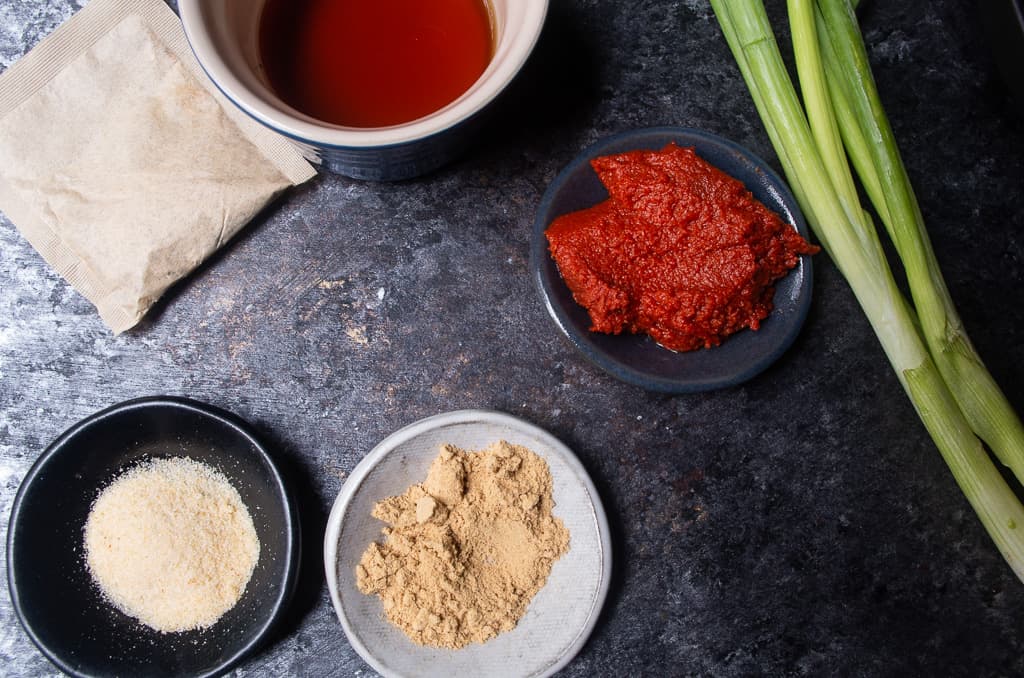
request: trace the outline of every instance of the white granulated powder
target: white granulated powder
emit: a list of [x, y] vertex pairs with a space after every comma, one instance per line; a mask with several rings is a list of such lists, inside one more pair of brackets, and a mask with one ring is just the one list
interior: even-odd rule
[[124, 473], [100, 493], [85, 523], [84, 538], [87, 563], [92, 576], [111, 603], [126, 614], [159, 631], [176, 632], [209, 627], [237, 603], [250, 578], [259, 556], [260, 546], [251, 517], [240, 496], [224, 475], [207, 465], [184, 457], [151, 460]]

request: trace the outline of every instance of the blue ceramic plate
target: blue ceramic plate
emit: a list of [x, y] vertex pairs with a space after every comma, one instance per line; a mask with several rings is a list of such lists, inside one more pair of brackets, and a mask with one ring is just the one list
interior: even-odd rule
[[669, 127], [660, 127], [625, 132], [600, 141], [587, 148], [559, 174], [543, 196], [536, 218], [531, 243], [531, 270], [548, 311], [560, 329], [589, 360], [620, 380], [654, 391], [673, 393], [701, 392], [735, 385], [754, 377], [779, 358], [794, 341], [806, 317], [811, 300], [812, 272], [810, 257], [801, 257], [799, 265], [775, 285], [774, 309], [757, 331], [744, 330], [729, 337], [717, 348], [677, 353], [661, 346], [645, 335], [609, 335], [588, 331], [591, 324], [588, 312], [575, 302], [550, 255], [544, 233], [554, 219], [566, 213], [593, 206], [609, 197], [589, 163], [593, 157], [642, 149], [658, 150], [673, 141], [679, 146], [694, 147], [699, 156], [745, 184], [755, 197], [808, 237], [807, 228], [797, 204], [786, 185], [766, 163], [735, 143], [700, 130]]
[[[69, 429], [44, 451], [24, 479], [13, 504], [8, 535], [8, 576], [13, 606], [28, 635], [44, 654], [65, 673], [75, 676], [172, 676], [210, 677], [223, 674], [264, 643], [285, 613], [298, 578], [300, 531], [295, 507], [272, 457], [245, 422], [229, 413], [195, 401], [170, 397], [153, 397], [125, 402], [93, 415]], [[126, 616], [104, 600], [89, 574], [82, 550], [83, 528], [95, 496], [124, 470], [147, 458], [187, 456], [217, 468], [232, 482], [251, 513], [260, 543], [259, 561], [238, 604], [206, 630], [162, 634]]]

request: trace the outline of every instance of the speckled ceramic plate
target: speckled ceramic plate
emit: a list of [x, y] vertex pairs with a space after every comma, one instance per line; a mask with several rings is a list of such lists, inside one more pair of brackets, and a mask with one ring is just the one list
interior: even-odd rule
[[682, 147], [693, 147], [700, 157], [742, 182], [754, 196], [807, 238], [808, 234], [800, 209], [786, 185], [763, 160], [731, 141], [700, 130], [670, 127], [661, 127], [629, 131], [600, 140], [583, 151], [554, 180], [543, 197], [536, 216], [531, 245], [531, 273], [549, 313], [559, 328], [586, 358], [616, 378], [652, 391], [683, 393], [706, 391], [739, 384], [762, 372], [786, 351], [798, 335], [810, 305], [812, 289], [811, 257], [803, 256], [795, 269], [776, 284], [773, 311], [757, 331], [745, 330], [730, 336], [716, 348], [677, 353], [663, 347], [645, 335], [608, 335], [589, 331], [591, 323], [588, 311], [576, 303], [548, 250], [545, 231], [556, 217], [595, 205], [609, 196], [589, 163], [594, 157], [642, 149], [658, 150], [673, 141]]
[[[358, 464], [342, 489], [332, 509], [325, 535], [325, 569], [332, 602], [351, 645], [376, 670], [386, 676], [550, 676], [566, 665], [586, 642], [606, 597], [611, 571], [611, 551], [607, 520], [595, 488], [576, 456], [560, 441], [536, 426], [502, 413], [466, 409], [430, 417], [399, 430], [380, 443]], [[535, 597], [516, 628], [489, 641], [453, 651], [418, 646], [384, 618], [380, 599], [357, 591], [355, 569], [367, 545], [381, 538], [383, 523], [370, 515], [375, 502], [403, 492], [408, 486], [423, 481], [443, 442], [477, 451], [501, 439], [527, 447], [546, 460], [552, 473], [555, 513], [570, 531], [570, 549], [555, 564], [545, 586]]]

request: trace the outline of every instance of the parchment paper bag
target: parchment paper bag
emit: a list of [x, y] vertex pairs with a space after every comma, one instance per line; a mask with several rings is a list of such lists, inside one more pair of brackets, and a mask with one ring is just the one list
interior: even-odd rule
[[206, 78], [188, 47], [179, 20], [161, 0], [94, 0], [0, 76], [0, 207], [44, 259], [96, 306], [104, 322], [116, 333], [134, 326], [163, 292], [227, 241], [280, 191], [313, 177], [314, 171], [292, 146], [234, 109]]

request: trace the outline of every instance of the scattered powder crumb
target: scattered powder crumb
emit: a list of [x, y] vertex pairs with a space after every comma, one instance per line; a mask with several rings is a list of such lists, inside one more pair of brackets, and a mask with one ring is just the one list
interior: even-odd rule
[[453, 649], [488, 640], [515, 627], [536, 593], [543, 587], [555, 561], [569, 549], [569, 534], [561, 520], [553, 516], [552, 479], [547, 463], [527, 448], [500, 441], [479, 452], [468, 452], [449, 444], [443, 445], [423, 484], [414, 485], [401, 495], [387, 498], [375, 505], [372, 515], [387, 523], [384, 543], [371, 543], [356, 570], [358, 588], [365, 594], [377, 594], [382, 600], [385, 617], [418, 644]]
[[209, 627], [238, 602], [257, 563], [260, 548], [253, 521], [238, 492], [222, 474], [208, 465], [183, 457], [150, 460], [124, 473], [100, 493], [90, 512], [83, 532], [88, 568], [107, 599], [122, 612], [161, 632], [176, 632]]
[[369, 343], [366, 333], [366, 328], [362, 326], [352, 326], [345, 330], [346, 335], [355, 343], [365, 346]]

